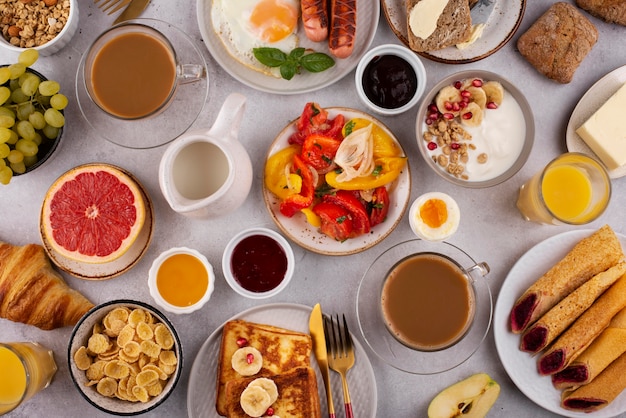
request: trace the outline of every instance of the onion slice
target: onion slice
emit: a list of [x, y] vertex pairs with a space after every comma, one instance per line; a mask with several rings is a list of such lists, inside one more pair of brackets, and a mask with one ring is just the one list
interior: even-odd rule
[[358, 177], [366, 176], [372, 173], [374, 169], [373, 151], [374, 147], [372, 131], [372, 124], [363, 128], [356, 130], [343, 139], [335, 155], [334, 161], [343, 171], [335, 178], [339, 182], [346, 182]]

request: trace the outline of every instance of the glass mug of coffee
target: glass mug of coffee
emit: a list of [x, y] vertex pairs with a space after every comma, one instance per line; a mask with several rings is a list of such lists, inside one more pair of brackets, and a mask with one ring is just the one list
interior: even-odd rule
[[473, 322], [476, 310], [476, 300], [471, 273], [475, 271], [483, 276], [489, 272], [489, 266], [485, 263], [479, 263], [465, 269], [448, 256], [433, 252], [423, 252], [410, 255], [397, 262], [390, 270], [383, 283], [381, 294], [381, 311], [387, 330], [400, 342], [409, 348], [421, 351], [436, 351], [445, 349], [458, 343], [467, 333]]
[[0, 343], [0, 415], [10, 412], [29, 399], [41, 390], [48, 386], [57, 370], [56, 364], [51, 351], [37, 343], [29, 342], [17, 342], [13, 343]]
[[206, 76], [203, 65], [178, 63], [176, 56], [176, 51], [165, 35], [150, 26], [137, 23], [122, 23], [109, 29], [99, 36], [89, 48], [86, 54], [84, 70], [85, 87], [90, 98], [101, 110], [114, 117], [127, 120], [141, 119], [159, 114], [173, 99], [178, 85], [196, 81]]

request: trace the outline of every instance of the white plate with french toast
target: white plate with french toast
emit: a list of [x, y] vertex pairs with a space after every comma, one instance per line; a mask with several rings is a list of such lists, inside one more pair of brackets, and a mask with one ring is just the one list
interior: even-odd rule
[[[271, 93], [289, 95], [310, 92], [323, 88], [336, 82], [352, 71], [357, 65], [360, 59], [368, 50], [375, 35], [379, 20], [380, 10], [380, 4], [378, 0], [359, 0], [356, 14], [356, 39], [352, 53], [346, 58], [334, 58], [335, 62], [334, 66], [321, 72], [311, 73], [304, 70], [299, 74], [295, 75], [291, 80], [287, 80], [260, 72], [241, 62], [241, 58], [237, 59], [229, 51], [216, 31], [212, 14], [214, 0], [197, 0], [197, 15], [199, 27], [204, 43], [213, 57], [224, 70], [233, 77], [244, 84], [257, 90]], [[295, 45], [330, 55], [328, 41], [313, 42], [307, 38], [300, 18], [297, 29], [293, 34], [297, 39]], [[279, 48], [288, 55], [293, 45]], [[296, 6], [300, 15], [300, 2], [288, 1]]]
[[[607, 74], [595, 83], [582, 97], [574, 109], [569, 121], [566, 132], [566, 143], [569, 152], [580, 152], [588, 155], [595, 156], [595, 154], [575, 131], [612, 96], [626, 81], [626, 64]], [[626, 175], [626, 166], [622, 166], [608, 171], [610, 178], [619, 178]]]
[[[492, 55], [509, 42], [519, 27], [525, 11], [526, 0], [498, 0], [495, 5], [485, 25], [482, 35], [474, 42], [464, 49], [460, 49], [455, 46], [451, 46], [435, 51], [419, 52], [418, 54], [433, 61], [451, 64], [463, 64], [478, 61]], [[382, 8], [386, 19], [390, 27], [399, 40], [409, 48], [409, 42], [407, 32], [407, 13], [405, 0], [381, 0]]]
[[[220, 418], [216, 408], [216, 395], [217, 373], [223, 327], [222, 325], [209, 336], [200, 349], [194, 361], [190, 374], [187, 400], [188, 416], [193, 418], [200, 417]], [[377, 406], [377, 393], [375, 376], [370, 362], [365, 351], [357, 339], [353, 337], [356, 361], [354, 366], [347, 374], [352, 402], [354, 416], [365, 417], [375, 417]], [[261, 324], [266, 324], [308, 334], [308, 325], [311, 307], [297, 304], [278, 303], [258, 306], [235, 315], [232, 319], [240, 319]], [[331, 383], [336, 411], [343, 409], [343, 398], [340, 375], [331, 371]], [[328, 416], [328, 409], [325, 399], [324, 385], [314, 356], [311, 356], [311, 365], [316, 374], [322, 416]]]
[[[520, 350], [520, 334], [514, 334], [510, 329], [510, 313], [517, 299], [523, 294], [526, 289], [561, 259], [582, 239], [594, 232], [593, 230], [574, 230], [556, 235], [539, 243], [526, 252], [516, 263], [510, 271], [501, 288], [496, 304], [493, 324], [496, 347], [502, 363], [510, 378], [520, 390], [533, 402], [551, 412], [565, 416], [603, 418], [613, 417], [626, 412], [626, 392], [622, 393], [612, 402], [602, 409], [591, 413], [571, 411], [561, 407], [561, 391], [554, 388], [550, 376], [540, 376], [537, 371], [537, 357]], [[626, 248], [626, 236], [616, 233], [623, 248]]]

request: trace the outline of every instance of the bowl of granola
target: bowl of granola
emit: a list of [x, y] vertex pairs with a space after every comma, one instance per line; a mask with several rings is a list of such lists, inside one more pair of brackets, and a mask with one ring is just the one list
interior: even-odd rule
[[417, 113], [416, 132], [418, 148], [426, 162], [438, 175], [455, 184], [471, 188], [491, 187], [507, 180], [519, 171], [527, 160], [533, 145], [535, 133], [534, 119], [531, 108], [521, 91], [509, 81], [495, 73], [478, 70], [467, 70], [450, 75], [436, 84], [424, 98]]
[[40, 55], [48, 56], [56, 53], [69, 43], [77, 30], [79, 17], [78, 0], [6, 0], [0, 3], [0, 46], [4, 48], [18, 53], [30, 48], [38, 50]]

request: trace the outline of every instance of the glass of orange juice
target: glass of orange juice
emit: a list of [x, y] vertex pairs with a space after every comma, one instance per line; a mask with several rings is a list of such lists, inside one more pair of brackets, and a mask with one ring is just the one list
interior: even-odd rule
[[526, 220], [546, 224], [572, 224], [577, 225], [589, 223], [599, 217], [607, 207], [611, 196], [611, 180], [606, 170], [602, 164], [591, 157], [580, 153], [570, 152], [561, 155], [553, 160], [540, 172], [534, 176], [520, 188], [517, 206], [523, 216]]
[[40, 391], [48, 386], [57, 370], [52, 351], [37, 343], [29, 342], [17, 342], [13, 343], [0, 343], [0, 416], [11, 411]]

